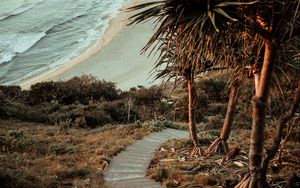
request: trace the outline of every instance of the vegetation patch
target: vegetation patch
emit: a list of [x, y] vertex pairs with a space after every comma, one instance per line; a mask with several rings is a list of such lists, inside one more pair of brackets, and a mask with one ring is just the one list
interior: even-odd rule
[[0, 120], [0, 175], [1, 187], [27, 188], [38, 187], [106, 187], [102, 174], [113, 156], [124, 149], [128, 145], [138, 139], [142, 139], [146, 135], [161, 128], [157, 127], [155, 129], [152, 122], [149, 127], [145, 122], [137, 128], [135, 124], [127, 125], [109, 125], [101, 127], [97, 129], [86, 129], [69, 127], [62, 131], [56, 126], [48, 126], [43, 124], [27, 123], [16, 121], [6, 121]]
[[[149, 167], [147, 174], [150, 178], [160, 182], [168, 187], [177, 187], [181, 188], [188, 187], [218, 187], [231, 188], [238, 184], [242, 177], [247, 174], [248, 169], [247, 168], [249, 161], [247, 154], [249, 150], [248, 145], [249, 140], [243, 138], [249, 138], [250, 134], [250, 130], [237, 129], [233, 130], [231, 138], [229, 140], [230, 145], [233, 146], [231, 151], [234, 151], [234, 149], [239, 148], [239, 153], [232, 158], [228, 159], [229, 155], [225, 155], [216, 154], [210, 157], [193, 157], [189, 155], [191, 150], [193, 149], [193, 145], [190, 140], [180, 140], [174, 139], [164, 143], [156, 153]], [[299, 161], [300, 157], [299, 150], [295, 148], [300, 146], [299, 141], [289, 141], [282, 151], [282, 155], [279, 160], [278, 156], [273, 160], [270, 166], [269, 171], [268, 181], [271, 182], [272, 187], [286, 187], [290, 180], [293, 176], [298, 177], [295, 174], [299, 173], [300, 165]], [[202, 131], [198, 133], [201, 144], [207, 147], [218, 135], [218, 131]], [[266, 140], [268, 145], [272, 142], [271, 136], [270, 138]], [[268, 134], [274, 134], [274, 128]]]

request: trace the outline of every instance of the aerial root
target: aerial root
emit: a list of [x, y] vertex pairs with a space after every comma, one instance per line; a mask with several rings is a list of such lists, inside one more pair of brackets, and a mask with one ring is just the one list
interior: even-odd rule
[[206, 153], [204, 149], [203, 149], [199, 146], [195, 146], [192, 151], [191, 150], [190, 156], [194, 156], [198, 157], [202, 156], [206, 156]]
[[227, 141], [222, 140], [221, 138], [217, 138], [206, 151], [206, 156], [208, 157], [212, 155], [217, 152], [224, 154], [227, 154], [229, 149], [228, 150], [228, 146]]
[[237, 184], [234, 188], [271, 188], [271, 186], [264, 180], [265, 181], [261, 180], [263, 179], [252, 177], [249, 172], [243, 179], [242, 181]]
[[251, 177], [249, 172], [243, 179], [242, 181], [237, 184], [234, 188], [250, 188]]

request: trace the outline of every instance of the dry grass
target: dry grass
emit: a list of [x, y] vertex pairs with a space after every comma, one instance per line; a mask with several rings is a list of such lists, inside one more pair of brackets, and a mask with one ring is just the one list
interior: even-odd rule
[[[233, 130], [229, 143], [232, 148], [237, 147], [241, 148], [240, 155], [237, 156], [232, 160], [225, 162], [225, 157], [217, 154], [209, 158], [191, 157], [187, 154], [194, 148], [190, 140], [171, 140], [162, 145], [159, 151], [157, 151], [148, 171], [148, 176], [163, 183], [168, 187], [222, 187], [227, 188], [234, 187], [248, 171], [248, 158], [250, 135], [250, 130]], [[300, 145], [299, 140], [294, 139], [286, 144], [280, 164], [278, 164], [278, 160], [274, 160], [270, 165], [268, 179], [274, 187], [280, 187], [284, 185], [289, 177], [297, 171], [299, 174], [300, 165], [299, 161], [300, 157]], [[204, 131], [199, 134], [203, 146], [205, 148], [219, 135], [213, 131]], [[266, 145], [270, 145], [275, 132], [275, 129], [268, 129], [266, 136]], [[299, 126], [294, 128], [297, 130]]]
[[9, 121], [0, 121], [0, 177], [1, 187], [96, 187], [105, 187], [102, 173], [112, 157], [122, 150], [128, 145], [134, 141], [142, 138], [153, 131], [152, 129], [127, 125], [119, 126], [108, 126], [97, 129], [87, 130], [89, 129], [68, 129], [60, 132], [59, 127], [47, 126], [40, 124], [24, 123]]

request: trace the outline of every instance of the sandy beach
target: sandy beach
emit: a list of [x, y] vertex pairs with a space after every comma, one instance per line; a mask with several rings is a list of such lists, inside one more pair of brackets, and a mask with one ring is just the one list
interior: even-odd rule
[[116, 83], [117, 87], [123, 90], [127, 90], [131, 88], [140, 85], [148, 87], [148, 86], [160, 83], [159, 79], [153, 83], [153, 77], [150, 76], [150, 71], [152, 70], [156, 57], [152, 56], [148, 58], [147, 54], [141, 55], [141, 50], [150, 38], [154, 31], [153, 30], [154, 25], [150, 22], [134, 25], [127, 26], [128, 22], [128, 18], [133, 14], [123, 11], [127, 8], [142, 2], [146, 0], [133, 0], [123, 7], [117, 17], [112, 19], [109, 26], [102, 37], [93, 45], [82, 54], [76, 58], [72, 59], [70, 63], [61, 66], [37, 76], [24, 81], [19, 84], [23, 89], [29, 89], [32, 84], [43, 81], [48, 81], [52, 80], [56, 81], [69, 79], [75, 76], [80, 76], [84, 74], [90, 74], [98, 78], [96, 79], [110, 81]]

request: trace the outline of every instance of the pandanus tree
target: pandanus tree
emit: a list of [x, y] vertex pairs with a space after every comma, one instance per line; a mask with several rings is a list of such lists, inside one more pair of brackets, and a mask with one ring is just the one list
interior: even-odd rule
[[[226, 115], [224, 120], [220, 135], [211, 145], [207, 150], [207, 156], [211, 155], [215, 152], [219, 153], [224, 154], [228, 153], [229, 149], [227, 141], [229, 138], [234, 118], [234, 113], [237, 97], [238, 90], [240, 86], [245, 81], [253, 78], [253, 80], [255, 91], [259, 90], [258, 89], [260, 74], [262, 63], [263, 56], [262, 52], [264, 48], [262, 47], [264, 46], [263, 41], [256, 38], [246, 37], [242, 35], [242, 40], [236, 40], [235, 45], [231, 45], [233, 52], [229, 54], [231, 54], [231, 61], [236, 63], [230, 66], [235, 69], [231, 71], [230, 86], [231, 90], [230, 95], [227, 107]], [[300, 67], [299, 58], [296, 57], [300, 55], [300, 37], [293, 37], [281, 44], [280, 48], [277, 48], [277, 57], [275, 61], [274, 75], [272, 79], [272, 86], [277, 92], [274, 91], [273, 94], [282, 95], [282, 91], [281, 86], [282, 83], [291, 82], [289, 77], [299, 77]]]
[[284, 41], [296, 35], [299, 35], [299, 4], [300, 4], [299, 0], [269, 0], [265, 1], [259, 1], [256, 7], [251, 7], [248, 12], [243, 12], [242, 16], [246, 19], [245, 24], [249, 26], [246, 31], [250, 36], [258, 36], [263, 41], [264, 49], [263, 61], [258, 85], [256, 92], [252, 99], [253, 110], [252, 115], [253, 118], [251, 136], [251, 140], [249, 156], [250, 164], [250, 175], [245, 176], [244, 179], [235, 187], [268, 187], [266, 179], [266, 173], [262, 173], [266, 170], [262, 162], [263, 160], [264, 136], [265, 130], [265, 124], [267, 108], [267, 102], [270, 91], [271, 82], [275, 63], [275, 59], [277, 56], [277, 50]]
[[[156, 18], [157, 30], [146, 45], [143, 50], [148, 50], [151, 46], [161, 52], [154, 69], [159, 71], [156, 77], [178, 78], [182, 78], [187, 81], [189, 98], [188, 110], [189, 116], [189, 126], [190, 136], [195, 147], [191, 154], [203, 155], [204, 153], [200, 146], [196, 130], [195, 113], [196, 101], [195, 77], [201, 72], [207, 71], [217, 65], [217, 61], [221, 59], [215, 56], [222, 54], [219, 50], [226, 50], [226, 42], [229, 35], [233, 27], [233, 23], [238, 21], [231, 16], [235, 13], [237, 8], [241, 6], [250, 5], [254, 3], [234, 2], [228, 2], [217, 0], [164, 0], [154, 2], [141, 4], [130, 8], [131, 12], [139, 10], [140, 12], [131, 17], [133, 23], [138, 23], [152, 18]], [[217, 48], [217, 46], [223, 46], [224, 48]]]
[[[234, 22], [238, 22], [240, 27], [237, 31], [262, 42], [263, 46], [263, 60], [261, 64], [260, 76], [257, 76], [256, 92], [252, 99], [253, 111], [253, 118], [249, 159], [250, 157], [250, 175], [245, 177], [236, 187], [267, 187], [266, 179], [261, 172], [263, 167], [262, 165], [266, 112], [267, 108], [267, 100], [269, 95], [271, 82], [275, 63], [276, 52], [282, 42], [292, 37], [300, 32], [299, 21], [299, 0], [260, 0], [252, 2], [246, 0], [241, 2], [237, 1], [233, 2], [229, 2], [224, 0], [166, 0], [139, 5], [132, 8], [134, 10], [146, 9], [132, 17], [135, 23], [153, 18], [157, 18], [158, 29], [144, 48], [146, 50], [155, 43], [158, 49], [163, 51], [160, 57], [167, 57], [157, 64], [168, 61], [175, 65], [181, 67], [192, 66], [191, 68], [183, 69], [175, 69], [182, 73], [190, 73], [191, 83], [192, 85], [195, 73], [203, 71], [207, 67], [206, 63], [208, 62], [208, 67], [215, 66], [216, 56], [216, 47], [223, 43], [227, 37], [228, 33], [235, 32], [235, 26]], [[170, 49], [174, 51], [170, 55], [173, 59], [167, 55]], [[161, 74], [170, 72], [163, 70]], [[188, 113], [194, 113], [191, 108]], [[194, 126], [190, 121], [190, 128]], [[194, 131], [196, 129], [190, 129], [190, 131]], [[199, 145], [195, 145], [196, 150]], [[247, 6], [251, 4], [255, 6]], [[191, 95], [191, 99], [195, 95]]]

